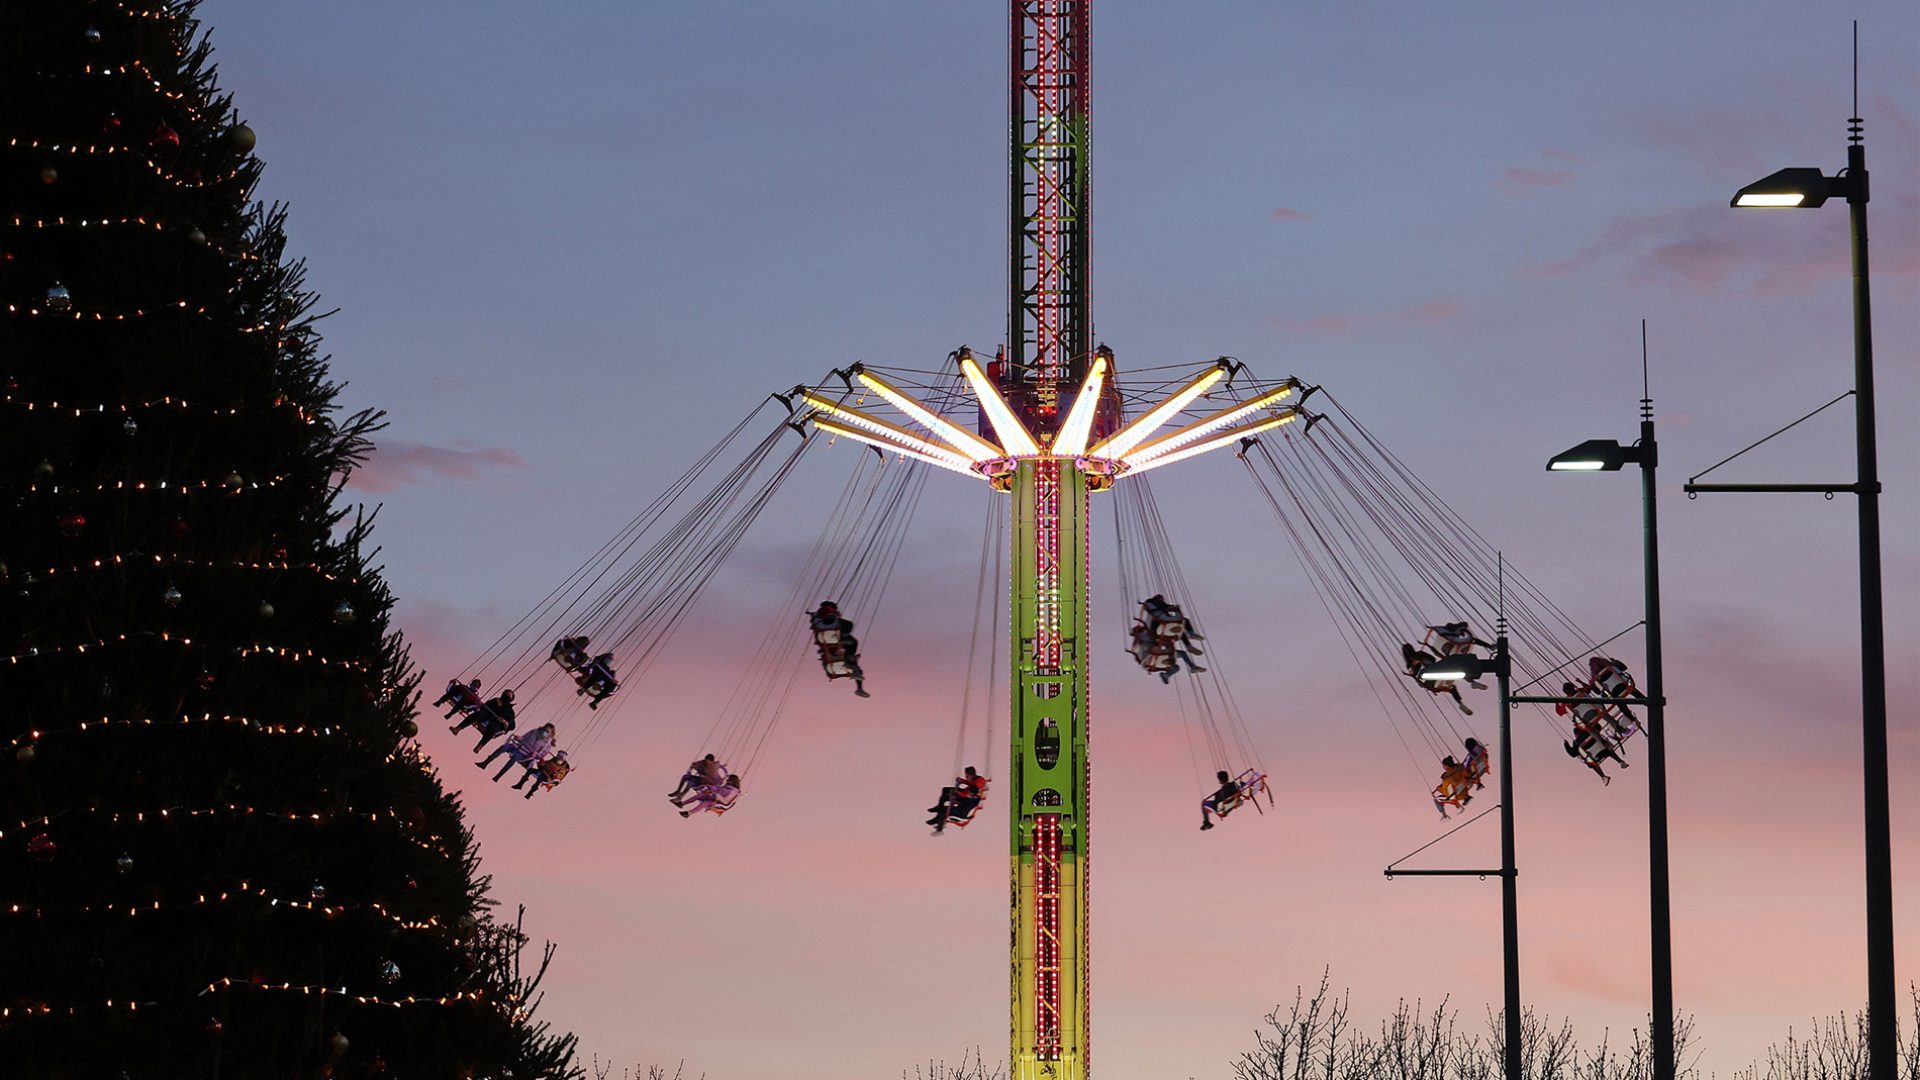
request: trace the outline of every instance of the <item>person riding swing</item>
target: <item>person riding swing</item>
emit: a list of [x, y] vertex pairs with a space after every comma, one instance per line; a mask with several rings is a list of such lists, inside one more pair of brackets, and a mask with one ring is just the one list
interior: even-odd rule
[[495, 697], [478, 706], [464, 717], [459, 724], [449, 728], [450, 733], [457, 733], [470, 725], [478, 727], [482, 737], [474, 748], [474, 753], [479, 753], [492, 738], [512, 732], [515, 728], [514, 691], [508, 687]]
[[560, 638], [551, 649], [550, 658], [569, 674], [578, 672], [590, 662], [586, 650], [589, 640], [586, 635]]
[[1140, 602], [1144, 617], [1139, 621], [1144, 622], [1155, 638], [1184, 646], [1191, 655], [1204, 655], [1204, 650], [1195, 643], [1206, 639], [1197, 631], [1178, 605], [1167, 601], [1162, 594], [1156, 594]]
[[728, 774], [720, 785], [702, 786], [696, 789], [678, 805], [682, 807], [679, 813], [682, 818], [687, 818], [697, 812], [707, 812], [722, 813], [731, 808], [741, 791], [741, 780], [736, 774]]
[[529, 731], [508, 737], [485, 760], [475, 763], [477, 768], [484, 770], [490, 767], [493, 761], [504, 755], [509, 759], [492, 778], [493, 782], [498, 783], [513, 766], [519, 765], [530, 771], [536, 769], [540, 761], [546, 757], [554, 741], [556, 728], [554, 724], [548, 723]]
[[612, 667], [613, 653], [607, 652], [596, 656], [575, 676], [578, 687], [576, 694], [588, 695], [589, 709], [594, 709], [617, 689], [619, 684]]
[[1442, 759], [1443, 770], [1440, 781], [1433, 791], [1434, 803], [1443, 819], [1449, 817], [1446, 806], [1463, 807], [1471, 800], [1470, 790], [1473, 782], [1469, 769], [1450, 755]]
[[1464, 715], [1473, 715], [1472, 709], [1466, 706], [1454, 680], [1426, 680], [1421, 678], [1421, 673], [1427, 666], [1439, 662], [1439, 658], [1426, 650], [1403, 642], [1403, 661], [1406, 674], [1430, 692], [1437, 695], [1451, 695], [1459, 711]]
[[1199, 828], [1203, 831], [1215, 828], [1212, 817], [1217, 816], [1223, 818], [1239, 800], [1242, 794], [1242, 785], [1225, 770], [1220, 770], [1215, 774], [1220, 787], [1202, 801], [1203, 823]]
[[866, 698], [872, 696], [864, 689], [864, 673], [859, 660], [859, 643], [852, 633], [854, 624], [843, 616], [834, 601], [822, 601], [816, 609], [808, 613], [810, 627], [823, 669], [829, 679], [850, 678], [854, 680], [856, 696]]
[[942, 835], [949, 821], [965, 825], [982, 802], [989, 780], [979, 775], [975, 767], [969, 764], [951, 786], [943, 788], [935, 806], [928, 810], [933, 816], [925, 823], [933, 827], [933, 836]]
[[1163, 683], [1169, 683], [1172, 677], [1179, 669], [1179, 663], [1184, 662], [1192, 675], [1209, 670], [1195, 663], [1188, 649], [1176, 645], [1177, 638], [1158, 635], [1146, 621], [1136, 621], [1131, 629], [1129, 651], [1140, 666], [1150, 673], [1159, 675]]
[[437, 707], [443, 704], [451, 706], [445, 717], [450, 719], [457, 715], [470, 713], [482, 705], [483, 700], [479, 692], [482, 684], [480, 679], [476, 677], [468, 683], [462, 683], [457, 679], [451, 679], [440, 697], [433, 702], [431, 707]]
[[563, 750], [539, 761], [528, 769], [513, 787], [517, 790], [530, 779], [535, 782], [527, 789], [522, 799], [531, 799], [539, 790], [550, 790], [559, 785], [572, 771], [567, 752]]

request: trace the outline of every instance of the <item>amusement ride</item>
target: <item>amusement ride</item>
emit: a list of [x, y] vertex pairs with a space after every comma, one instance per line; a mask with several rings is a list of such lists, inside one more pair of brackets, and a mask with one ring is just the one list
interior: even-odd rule
[[[1491, 647], [1476, 628], [1498, 626], [1517, 677], [1561, 691], [1553, 710], [1534, 706], [1571, 756], [1609, 782], [1638, 728], [1632, 674], [1523, 577], [1324, 388], [1293, 378], [1263, 380], [1238, 359], [1140, 369], [1123, 378], [1111, 350], [1094, 340], [1089, 302], [1089, 14], [1087, 0], [1010, 0], [1010, 315], [1005, 342], [988, 359], [961, 345], [935, 370], [853, 364], [765, 399], [451, 682], [440, 699], [458, 732], [473, 730], [503, 776], [518, 764], [525, 796], [556, 789], [661, 658], [719, 570], [790, 478], [827, 445], [850, 475], [711, 723], [668, 806], [682, 817], [738, 810], [811, 654], [824, 675], [868, 695], [855, 621], [878, 612], [926, 485], [964, 477], [985, 489], [979, 577], [959, 742], [965, 748], [975, 670], [984, 667], [989, 700], [1005, 663], [1008, 755], [1004, 775], [967, 767], [928, 810], [935, 833], [972, 824], [989, 793], [1007, 805], [1011, 892], [1011, 1080], [1080, 1080], [1090, 1074], [1089, 900], [1091, 655], [1116, 646], [1175, 696], [1199, 757], [1217, 769], [1199, 801], [1203, 830], [1274, 797], [1152, 493], [1151, 472], [1210, 452], [1234, 453], [1256, 499], [1267, 507], [1409, 757], [1422, 799], [1445, 817], [1485, 788], [1490, 754], [1469, 726], [1475, 713], [1458, 680], [1421, 678], [1423, 669]], [[1094, 628], [1089, 567], [1097, 500], [1110, 503], [1121, 592], [1113, 631]], [[1004, 661], [989, 621], [1007, 611]], [[988, 703], [986, 745], [991, 750], [996, 710]]]

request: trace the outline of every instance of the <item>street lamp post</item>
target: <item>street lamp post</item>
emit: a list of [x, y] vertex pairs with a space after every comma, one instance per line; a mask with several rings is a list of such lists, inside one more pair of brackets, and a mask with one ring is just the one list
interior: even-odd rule
[[[1481, 658], [1466, 653], [1442, 658], [1419, 670], [1418, 679], [1433, 682], [1474, 681], [1487, 672], [1497, 676], [1499, 701], [1498, 745], [1500, 782], [1501, 866], [1497, 872], [1502, 888], [1504, 1071], [1505, 1080], [1522, 1080], [1521, 1005], [1518, 954], [1516, 864], [1512, 787], [1513, 774], [1510, 733], [1511, 702], [1509, 642], [1503, 617], [1492, 657]], [[1389, 871], [1389, 875], [1456, 875], [1486, 872], [1469, 870], [1411, 871]]]
[[1852, 271], [1857, 475], [1852, 485], [1687, 484], [1688, 492], [1722, 490], [1851, 490], [1857, 497], [1860, 595], [1863, 767], [1865, 827], [1869, 1053], [1872, 1080], [1893, 1080], [1896, 1061], [1896, 997], [1880, 530], [1866, 210], [1870, 192], [1859, 116], [1849, 118], [1848, 167], [1832, 178], [1813, 168], [1786, 168], [1740, 190], [1731, 200], [1734, 207], [1814, 208], [1837, 196], [1849, 205]]
[[1643, 396], [1640, 441], [1630, 448], [1609, 440], [1591, 440], [1551, 459], [1547, 468], [1556, 471], [1616, 471], [1629, 462], [1640, 465], [1643, 513], [1643, 569], [1646, 636], [1646, 739], [1649, 773], [1649, 886], [1652, 1001], [1650, 1021], [1654, 1080], [1673, 1080], [1675, 1075], [1674, 1010], [1672, 972], [1663, 667], [1656, 494], [1657, 446], [1650, 399]]

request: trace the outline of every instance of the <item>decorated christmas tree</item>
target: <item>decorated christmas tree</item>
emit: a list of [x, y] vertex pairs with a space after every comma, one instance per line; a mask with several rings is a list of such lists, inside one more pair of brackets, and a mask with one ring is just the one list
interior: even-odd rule
[[519, 926], [495, 923], [462, 813], [413, 743], [418, 678], [389, 619], [393, 599], [369, 560], [369, 518], [337, 500], [346, 475], [367, 452], [378, 413], [338, 414], [300, 264], [283, 257], [283, 210], [254, 204], [254, 135], [216, 88], [209, 47], [186, 4], [69, 0], [9, 0], [0, 10], [0, 535], [0, 1076], [29, 1078], [573, 1077], [572, 1041], [529, 1019], [539, 973], [521, 973]]

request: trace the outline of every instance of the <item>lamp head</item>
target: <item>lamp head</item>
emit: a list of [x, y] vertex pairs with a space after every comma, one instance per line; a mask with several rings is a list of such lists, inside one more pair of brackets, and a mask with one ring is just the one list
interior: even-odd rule
[[1627, 462], [1635, 459], [1636, 448], [1624, 447], [1616, 440], [1596, 440], [1586, 441], [1550, 459], [1546, 466], [1549, 471], [1617, 471]]
[[1734, 207], [1785, 208], [1809, 208], [1821, 206], [1830, 196], [1844, 193], [1840, 188], [1843, 182], [1825, 177], [1818, 168], [1798, 167], [1780, 170], [1739, 190], [1729, 204]]
[[1486, 669], [1486, 662], [1481, 658], [1467, 653], [1443, 658], [1428, 664], [1419, 670], [1417, 678], [1424, 682], [1455, 682], [1476, 680]]

